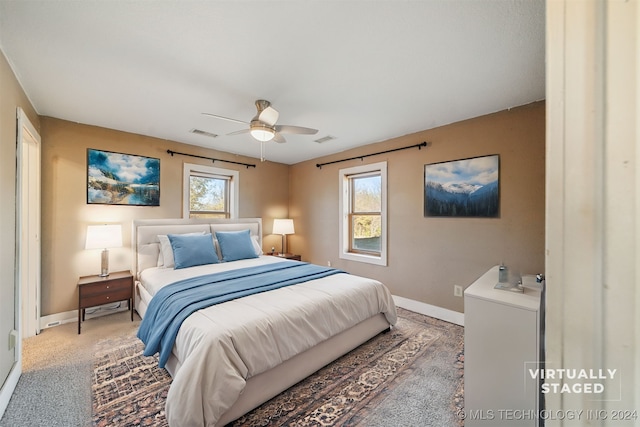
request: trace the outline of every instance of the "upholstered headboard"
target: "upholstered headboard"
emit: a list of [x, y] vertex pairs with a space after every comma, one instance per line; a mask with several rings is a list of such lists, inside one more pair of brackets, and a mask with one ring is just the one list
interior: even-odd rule
[[137, 279], [140, 272], [147, 268], [156, 266], [159, 253], [159, 242], [158, 235], [167, 234], [180, 234], [198, 232], [205, 232], [213, 234], [217, 231], [237, 231], [249, 229], [252, 236], [256, 236], [260, 247], [262, 247], [262, 218], [217, 219], [203, 218], [197, 219], [149, 219], [133, 221], [132, 242], [134, 254], [133, 261], [133, 272]]

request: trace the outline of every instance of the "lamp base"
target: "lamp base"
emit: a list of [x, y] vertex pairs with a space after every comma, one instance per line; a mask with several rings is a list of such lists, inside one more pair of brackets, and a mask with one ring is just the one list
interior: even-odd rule
[[108, 277], [109, 275], [109, 253], [107, 249], [104, 249], [101, 254], [101, 273], [97, 276], [102, 277]]

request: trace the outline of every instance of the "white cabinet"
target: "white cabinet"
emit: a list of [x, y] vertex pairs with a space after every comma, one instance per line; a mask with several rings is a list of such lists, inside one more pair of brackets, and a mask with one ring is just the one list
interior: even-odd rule
[[529, 370], [536, 372], [538, 368], [541, 340], [541, 291], [526, 289], [523, 294], [494, 288], [498, 280], [498, 265], [486, 273], [466, 289], [464, 295], [465, 350], [464, 373], [464, 399], [466, 418], [465, 427], [482, 426], [538, 426], [539, 394], [539, 380], [534, 380]]

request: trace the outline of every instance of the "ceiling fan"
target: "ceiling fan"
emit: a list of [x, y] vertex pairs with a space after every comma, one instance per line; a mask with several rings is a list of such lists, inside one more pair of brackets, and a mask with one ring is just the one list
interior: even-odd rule
[[279, 143], [283, 143], [287, 141], [281, 134], [307, 134], [311, 135], [316, 134], [319, 130], [305, 127], [286, 125], [276, 125], [280, 113], [271, 106], [270, 101], [262, 100], [255, 101], [257, 113], [250, 122], [243, 121], [209, 113], [202, 114], [216, 118], [249, 125], [248, 128], [230, 133], [227, 135], [233, 135], [245, 133], [250, 133], [252, 137], [261, 142], [264, 142], [272, 140]]

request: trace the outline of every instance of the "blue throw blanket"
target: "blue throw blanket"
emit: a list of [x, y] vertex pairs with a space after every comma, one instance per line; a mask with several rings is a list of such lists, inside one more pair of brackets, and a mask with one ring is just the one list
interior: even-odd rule
[[169, 357], [181, 324], [193, 312], [213, 305], [250, 295], [325, 277], [342, 272], [336, 269], [305, 263], [289, 261], [270, 264], [211, 274], [182, 280], [166, 286], [159, 290], [152, 299], [141, 323], [137, 335], [145, 344], [144, 356], [150, 356], [159, 351], [159, 366], [164, 367]]

